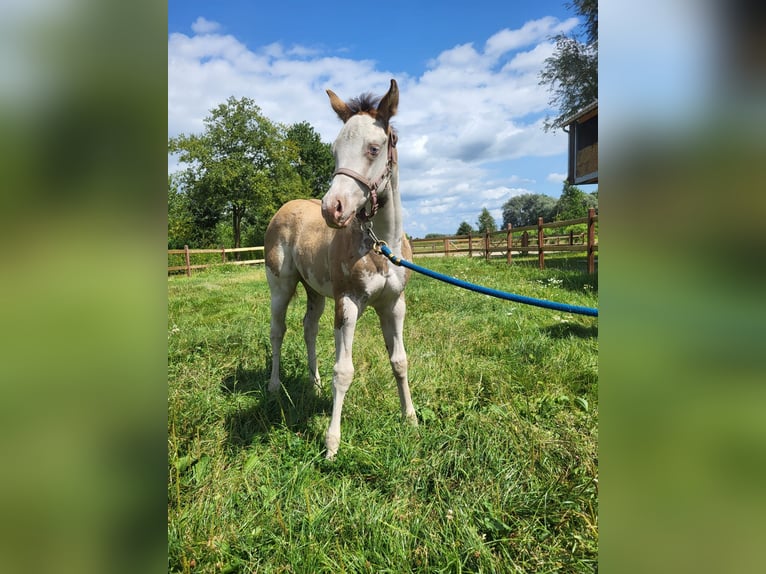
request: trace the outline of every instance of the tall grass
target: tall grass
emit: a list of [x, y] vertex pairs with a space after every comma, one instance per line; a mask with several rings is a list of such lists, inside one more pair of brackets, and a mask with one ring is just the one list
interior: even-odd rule
[[[401, 423], [397, 393], [375, 313], [368, 311], [360, 320], [354, 345], [355, 379], [344, 404], [342, 445], [334, 462], [323, 460], [323, 441], [331, 405], [331, 377], [334, 357], [331, 302], [322, 319], [318, 344], [323, 389], [316, 391], [309, 382], [301, 324], [306, 299], [301, 289], [288, 310], [288, 331], [283, 348], [283, 392], [273, 397], [266, 390], [269, 373], [269, 295], [263, 269], [221, 268], [187, 277], [169, 278], [168, 359], [169, 391], [168, 569], [172, 572], [586, 572], [597, 569], [597, 319], [564, 314], [488, 298], [414, 275], [407, 289], [408, 312], [405, 328], [412, 393], [421, 426], [414, 428]], [[549, 269], [540, 272], [530, 265], [457, 258], [429, 258], [418, 261], [435, 270], [495, 288], [580, 305], [597, 306], [597, 279], [580, 272], [583, 260], [573, 257], [545, 259]]]

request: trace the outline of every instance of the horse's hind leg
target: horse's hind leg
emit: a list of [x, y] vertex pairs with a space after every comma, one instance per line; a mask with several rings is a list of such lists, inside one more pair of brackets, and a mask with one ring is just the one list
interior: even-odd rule
[[325, 306], [325, 297], [315, 291], [306, 284], [307, 302], [307, 309], [303, 320], [304, 330], [304, 336], [308, 357], [308, 368], [310, 376], [314, 384], [320, 386], [320, 378], [317, 366], [316, 349], [316, 344], [319, 322]]
[[266, 272], [271, 294], [271, 312], [270, 339], [272, 350], [272, 367], [270, 381], [268, 387], [269, 392], [276, 392], [281, 386], [279, 375], [281, 349], [286, 327], [285, 321], [287, 308], [297, 284], [297, 280], [284, 275], [277, 277], [267, 268]]

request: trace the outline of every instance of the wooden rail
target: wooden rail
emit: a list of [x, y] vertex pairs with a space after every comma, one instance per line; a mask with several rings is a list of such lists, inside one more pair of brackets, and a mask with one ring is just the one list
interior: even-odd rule
[[[588, 273], [595, 273], [595, 254], [598, 250], [596, 227], [598, 216], [591, 207], [587, 217], [570, 220], [545, 223], [539, 217], [537, 225], [513, 228], [509, 225], [506, 230], [482, 235], [469, 235], [451, 236], [429, 239], [412, 239], [411, 244], [414, 256], [440, 254], [447, 256], [464, 253], [470, 256], [482, 256], [488, 259], [493, 256], [505, 256], [508, 264], [512, 263], [513, 255], [527, 255], [531, 252], [537, 252], [539, 269], [544, 269], [544, 254], [552, 252], [587, 252]], [[546, 230], [583, 224], [587, 226], [584, 232], [578, 234], [571, 230], [568, 234], [552, 235], [545, 235]]]
[[[187, 244], [183, 249], [168, 250], [168, 256], [184, 254], [184, 265], [168, 266], [167, 271], [170, 273], [178, 271], [185, 271], [186, 276], [191, 276], [192, 269], [202, 269], [213, 266], [226, 264], [239, 265], [248, 265], [264, 263], [265, 254], [263, 246], [236, 248], [204, 249], [190, 249]], [[191, 255], [196, 254], [210, 254], [212, 253], [221, 254], [221, 261], [217, 263], [191, 264]], [[260, 251], [264, 254], [264, 258], [258, 259], [252, 259], [241, 261], [235, 260], [227, 261], [227, 254], [232, 253], [254, 252]]]
[[[598, 250], [598, 243], [596, 237], [596, 224], [599, 217], [591, 207], [587, 217], [564, 221], [545, 223], [539, 217], [537, 225], [513, 228], [509, 225], [507, 230], [475, 236], [473, 235], [452, 236], [429, 239], [412, 239], [411, 244], [414, 256], [443, 254], [445, 256], [466, 253], [470, 256], [483, 256], [487, 260], [494, 256], [505, 256], [508, 264], [512, 263], [513, 254], [527, 256], [531, 252], [537, 252], [539, 269], [544, 269], [544, 253], [559, 252], [587, 252], [588, 273], [595, 274], [595, 254]], [[263, 246], [237, 248], [205, 249], [190, 249], [186, 245], [184, 249], [168, 250], [168, 255], [184, 255], [184, 265], [168, 266], [168, 273], [183, 271], [189, 277], [193, 269], [203, 269], [211, 266], [224, 264], [249, 265], [265, 263], [265, 252]], [[586, 231], [579, 233], [571, 232], [561, 235], [545, 235], [545, 230], [576, 225], [587, 224]], [[221, 254], [221, 262], [215, 263], [191, 264], [191, 254]], [[260, 251], [264, 258], [241, 261], [227, 261], [227, 254]]]

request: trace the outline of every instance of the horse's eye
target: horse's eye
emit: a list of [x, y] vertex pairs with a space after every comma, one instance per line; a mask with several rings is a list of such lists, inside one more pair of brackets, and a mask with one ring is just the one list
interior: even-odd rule
[[372, 156], [377, 156], [380, 150], [380, 147], [376, 145], [370, 145], [368, 149], [369, 154]]

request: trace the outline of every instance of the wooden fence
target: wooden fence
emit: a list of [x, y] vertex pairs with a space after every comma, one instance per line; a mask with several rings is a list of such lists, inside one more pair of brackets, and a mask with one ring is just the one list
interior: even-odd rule
[[[453, 236], [431, 239], [412, 239], [411, 244], [414, 256], [467, 254], [469, 256], [482, 256], [488, 259], [492, 257], [505, 256], [508, 264], [512, 264], [513, 254], [525, 256], [532, 252], [537, 252], [539, 269], [544, 269], [544, 256], [546, 252], [587, 252], [588, 273], [595, 274], [595, 254], [598, 250], [596, 227], [598, 216], [591, 207], [587, 217], [571, 220], [546, 223], [539, 217], [537, 225], [513, 228], [509, 225], [507, 230], [475, 236], [471, 235]], [[184, 254], [184, 265], [168, 266], [168, 273], [183, 271], [190, 277], [192, 269], [200, 269], [222, 264], [248, 265], [264, 263], [265, 254], [263, 246], [228, 249], [190, 249], [186, 245], [184, 249], [168, 250], [168, 256]], [[191, 264], [191, 254], [220, 254], [222, 261], [214, 263]], [[227, 261], [227, 254], [260, 251], [264, 258], [241, 261]], [[586, 231], [576, 233], [572, 230], [565, 234], [553, 235], [545, 235], [546, 230], [586, 224]]]
[[[440, 255], [449, 256], [457, 254], [466, 254], [470, 256], [482, 256], [486, 258], [501, 256], [505, 256], [508, 264], [512, 264], [513, 255], [528, 255], [529, 251], [537, 253], [539, 269], [544, 269], [544, 256], [546, 252], [587, 252], [588, 273], [595, 273], [595, 254], [598, 250], [598, 246], [596, 230], [598, 219], [595, 209], [590, 208], [587, 217], [571, 220], [546, 223], [539, 217], [537, 225], [513, 228], [510, 224], [506, 230], [478, 235], [471, 234], [430, 239], [411, 239], [413, 256], [424, 255]], [[578, 234], [571, 230], [567, 234], [545, 235], [546, 230], [567, 227], [586, 224], [586, 230]]]
[[[216, 265], [226, 264], [243, 265], [257, 264], [264, 263], [264, 258], [256, 259], [250, 259], [242, 261], [238, 260], [227, 260], [227, 254], [234, 253], [254, 252], [260, 251], [265, 258], [264, 247], [263, 246], [236, 248], [206, 249], [189, 249], [188, 245], [182, 249], [168, 250], [168, 256], [177, 255], [184, 255], [184, 265], [168, 266], [168, 273], [184, 271], [187, 276], [191, 276], [191, 269], [201, 269]], [[221, 262], [209, 263], [191, 264], [191, 255], [196, 254], [220, 254], [221, 258]]]

